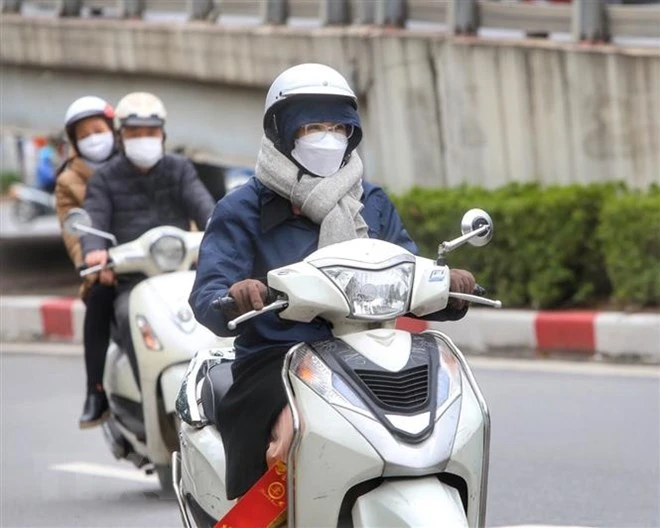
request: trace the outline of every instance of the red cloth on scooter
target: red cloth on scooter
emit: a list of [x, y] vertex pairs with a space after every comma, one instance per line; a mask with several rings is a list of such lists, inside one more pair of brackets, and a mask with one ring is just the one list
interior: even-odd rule
[[289, 347], [274, 347], [265, 351], [234, 362], [232, 372], [234, 380], [225, 397], [216, 404], [215, 413], [215, 422], [223, 440], [226, 462], [226, 492], [229, 500], [239, 497], [247, 492], [267, 470], [266, 453], [270, 441], [271, 431], [276, 419], [287, 403], [287, 398], [281, 375], [284, 357]]

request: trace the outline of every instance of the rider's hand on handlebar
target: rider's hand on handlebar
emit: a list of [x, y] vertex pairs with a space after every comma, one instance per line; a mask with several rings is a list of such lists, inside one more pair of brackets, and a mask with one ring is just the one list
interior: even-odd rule
[[[96, 250], [89, 253], [85, 256], [85, 266], [90, 267], [98, 265], [105, 266], [108, 261], [108, 254], [107, 250]], [[109, 285], [113, 285], [115, 282], [115, 275], [112, 270], [107, 269], [100, 271], [99, 280], [102, 284]]]
[[229, 290], [228, 294], [236, 301], [237, 307], [237, 315], [241, 315], [252, 310], [260, 310], [264, 307], [268, 292], [267, 287], [260, 281], [252, 279], [247, 279], [234, 284]]
[[[450, 269], [450, 291], [459, 293], [472, 294], [474, 291], [476, 283], [474, 276], [468, 270], [454, 269]], [[467, 304], [467, 301], [451, 298], [448, 304], [451, 308], [458, 310], [464, 309]]]
[[88, 253], [85, 257], [85, 265], [88, 267], [92, 267], [98, 265], [106, 266], [108, 259], [108, 250], [95, 250]]

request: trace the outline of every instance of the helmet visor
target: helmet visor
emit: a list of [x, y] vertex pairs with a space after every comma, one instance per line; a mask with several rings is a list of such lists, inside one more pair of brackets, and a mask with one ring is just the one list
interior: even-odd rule
[[121, 127], [129, 126], [127, 127], [164, 127], [165, 121], [157, 116], [141, 117], [134, 115], [132, 115], [120, 120]]

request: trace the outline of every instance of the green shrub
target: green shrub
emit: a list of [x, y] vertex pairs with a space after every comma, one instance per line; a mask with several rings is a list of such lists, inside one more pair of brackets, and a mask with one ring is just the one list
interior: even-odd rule
[[0, 194], [3, 194], [8, 191], [9, 188], [12, 184], [21, 182], [21, 176], [16, 172], [6, 171], [2, 171], [4, 172], [0, 172]]
[[614, 299], [620, 302], [647, 305], [660, 305], [660, 191], [657, 187], [646, 193], [635, 192], [613, 197], [606, 202], [603, 210], [602, 219], [598, 232], [599, 240], [602, 244], [608, 273], [614, 287]]
[[452, 238], [458, 234], [460, 220], [464, 212], [473, 207], [483, 208], [491, 214], [495, 225], [495, 236], [487, 248], [464, 247], [449, 255], [448, 260], [451, 266], [469, 268], [491, 295], [501, 298], [508, 307], [527, 306], [538, 308], [577, 306], [608, 297], [611, 290], [605, 267], [605, 260], [596, 233], [602, 208], [606, 198], [621, 192], [621, 186], [609, 184], [541, 188], [534, 184], [512, 184], [493, 191], [472, 187], [445, 189], [414, 189], [405, 195], [393, 199], [411, 236], [418, 244], [422, 255], [435, 257], [439, 241]]

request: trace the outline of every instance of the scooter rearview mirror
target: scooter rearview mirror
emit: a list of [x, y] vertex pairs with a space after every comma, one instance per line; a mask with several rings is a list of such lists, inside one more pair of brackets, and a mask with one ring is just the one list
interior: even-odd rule
[[493, 222], [489, 214], [481, 209], [475, 208], [466, 212], [461, 221], [461, 230], [463, 235], [466, 235], [475, 231], [483, 227], [488, 226], [488, 229], [482, 233], [471, 238], [466, 242], [475, 247], [481, 247], [487, 245], [491, 240], [493, 236]]
[[62, 226], [63, 230], [68, 234], [79, 237], [86, 233], [84, 229], [85, 227], [90, 228], [92, 227], [92, 220], [88, 213], [83, 208], [74, 208], [69, 211], [64, 220]]
[[109, 240], [113, 246], [117, 245], [117, 238], [112, 234], [92, 227], [92, 221], [90, 216], [83, 208], [72, 208], [66, 216], [63, 222], [63, 231], [77, 237], [79, 237], [85, 234], [91, 234]]

